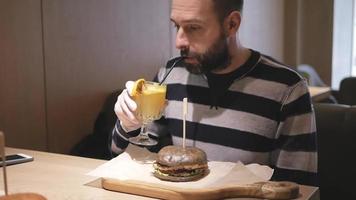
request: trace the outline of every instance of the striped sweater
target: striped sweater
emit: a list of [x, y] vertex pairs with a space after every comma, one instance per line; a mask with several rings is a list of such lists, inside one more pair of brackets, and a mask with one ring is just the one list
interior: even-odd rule
[[[212, 105], [213, 93], [206, 75], [197, 75], [189, 73], [183, 66], [178, 66], [173, 69], [166, 80], [168, 105], [165, 110], [164, 117], [149, 126], [157, 135], [153, 136], [162, 141], [153, 151], [157, 151], [165, 145], [163, 141], [170, 141], [175, 145], [182, 145], [182, 101], [184, 97], [188, 98], [188, 110], [186, 128], [186, 145], [199, 147], [206, 152], [209, 160], [236, 162], [240, 161], [246, 164], [257, 163], [270, 166], [274, 168], [273, 180], [287, 180], [309, 185], [317, 185], [317, 165], [316, 130], [314, 113], [306, 83], [302, 77], [287, 67], [266, 56], [262, 55], [258, 52], [251, 50], [252, 53], [248, 61], [234, 72], [235, 78], [223, 94]], [[118, 120], [113, 130], [112, 137], [111, 150], [115, 153], [121, 153], [128, 145], [128, 138], [138, 134], [137, 130], [127, 134], [121, 127]], [[157, 81], [161, 80], [173, 61], [170, 61], [165, 68], [161, 69], [155, 79]]]

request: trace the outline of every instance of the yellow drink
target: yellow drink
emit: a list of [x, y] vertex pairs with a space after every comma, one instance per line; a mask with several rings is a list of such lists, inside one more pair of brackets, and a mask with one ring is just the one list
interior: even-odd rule
[[142, 120], [143, 123], [147, 123], [151, 121], [156, 120], [160, 118], [165, 105], [166, 89], [166, 85], [160, 85], [157, 83], [153, 82], [145, 81], [142, 90], [142, 92], [134, 97], [135, 102], [136, 102], [138, 107], [136, 112], [138, 117]]

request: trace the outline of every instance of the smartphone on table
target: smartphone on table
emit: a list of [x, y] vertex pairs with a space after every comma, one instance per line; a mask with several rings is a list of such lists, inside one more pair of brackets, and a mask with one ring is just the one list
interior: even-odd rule
[[[14, 154], [8, 155], [6, 157], [6, 161], [5, 161], [7, 166], [10, 165], [18, 164], [32, 161], [35, 159], [33, 157], [25, 154], [19, 153], [18, 154]], [[3, 163], [3, 161], [0, 155], [0, 167], [2, 167]]]

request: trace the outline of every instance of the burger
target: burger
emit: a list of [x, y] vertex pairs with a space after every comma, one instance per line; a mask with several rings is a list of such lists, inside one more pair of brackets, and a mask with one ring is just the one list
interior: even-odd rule
[[189, 146], [184, 148], [180, 146], [167, 146], [158, 151], [158, 156], [156, 161], [153, 165], [154, 169], [153, 175], [161, 180], [177, 182], [184, 182], [197, 180], [205, 176], [208, 172], [207, 158], [206, 153], [202, 150], [198, 148]]

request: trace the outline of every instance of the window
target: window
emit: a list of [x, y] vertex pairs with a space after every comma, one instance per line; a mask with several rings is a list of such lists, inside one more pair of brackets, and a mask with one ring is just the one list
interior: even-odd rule
[[[353, 11], [353, 40], [352, 57], [352, 67], [351, 74], [352, 76], [356, 76], [356, 2], [355, 4], [354, 2]], [[355, 2], [355, 0], [353, 1]]]
[[334, 0], [334, 6], [333, 37], [332, 70], [332, 89], [339, 89], [339, 85], [342, 79], [349, 76], [356, 75], [356, 43], [356, 20], [354, 20], [355, 15], [356, 17], [354, 6], [354, 0]]

